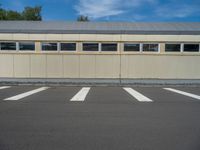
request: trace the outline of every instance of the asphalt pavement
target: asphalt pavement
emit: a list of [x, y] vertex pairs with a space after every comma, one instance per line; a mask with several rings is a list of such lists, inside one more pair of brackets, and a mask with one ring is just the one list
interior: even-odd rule
[[168, 86], [160, 87], [106, 87], [72, 87], [62, 86], [64, 87], [22, 86], [0, 86], [0, 150], [200, 150], [200, 87], [166, 87]]

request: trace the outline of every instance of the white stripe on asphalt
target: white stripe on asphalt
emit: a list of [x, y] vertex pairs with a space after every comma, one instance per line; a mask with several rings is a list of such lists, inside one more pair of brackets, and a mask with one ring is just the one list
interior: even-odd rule
[[90, 89], [90, 87], [84, 87], [69, 101], [84, 101]]
[[122, 88], [135, 98], [139, 101], [142, 102], [153, 102], [153, 100], [152, 100], [138, 92], [131, 88], [125, 87], [127, 88]]
[[1, 88], [0, 86], [0, 90], [2, 89], [6, 89], [11, 87], [9, 86], [2, 86]]
[[190, 93], [179, 90], [178, 90], [171, 88], [163, 88], [166, 90], [177, 93], [183, 95], [194, 98], [200, 100], [200, 96], [198, 95], [197, 95]]
[[34, 94], [45, 90], [49, 88], [50, 87], [42, 87], [40, 88], [26, 92], [12, 97], [4, 99], [5, 100], [18, 100], [26, 97]]

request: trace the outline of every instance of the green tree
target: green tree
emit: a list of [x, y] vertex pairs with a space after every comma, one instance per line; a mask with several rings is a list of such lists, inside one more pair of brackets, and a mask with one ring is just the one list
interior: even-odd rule
[[0, 6], [0, 20], [6, 20], [6, 11], [2, 8], [1, 7], [1, 3]]
[[79, 17], [78, 15], [77, 21], [84, 22], [89, 22], [90, 21], [88, 16], [80, 15]]
[[0, 20], [6, 20], [6, 11], [4, 9], [0, 8]]
[[29, 7], [25, 7], [23, 12], [22, 13], [20, 12], [15, 11], [11, 10], [6, 10], [1, 7], [1, 3], [0, 6], [0, 20], [35, 20], [33, 21], [38, 20], [42, 20], [41, 12], [42, 8], [41, 6]]
[[21, 15], [22, 14], [16, 11], [15, 11], [10, 10], [6, 12], [6, 20], [22, 20], [23, 19]]
[[33, 7], [25, 7], [23, 12], [22, 13], [23, 19], [26, 20], [31, 20], [35, 21], [40, 20], [38, 21], [42, 20], [41, 12], [42, 8], [41, 6], [37, 6]]

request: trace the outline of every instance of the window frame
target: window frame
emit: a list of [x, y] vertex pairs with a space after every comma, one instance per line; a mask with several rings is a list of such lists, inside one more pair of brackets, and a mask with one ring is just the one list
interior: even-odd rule
[[[36, 42], [34, 41], [18, 41], [17, 44], [18, 44], [18, 48], [17, 51], [21, 53], [30, 52], [35, 52], [36, 50]], [[20, 50], [20, 43], [33, 43], [34, 45], [34, 50]]]
[[[58, 45], [58, 51], [62, 53], [66, 53], [64, 52], [68, 53], [72, 52], [71, 53], [77, 52], [78, 48], [77, 50], [78, 44], [79, 43], [75, 42], [71, 41], [73, 42], [59, 42]], [[67, 44], [75, 44], [75, 50], [63, 50], [61, 49], [61, 45], [62, 43]]]
[[[160, 43], [141, 43], [142, 45], [142, 52], [145, 53], [160, 53]], [[146, 44], [150, 44], [148, 45], [153, 44], [159, 45], [158, 46], [158, 51], [144, 51], [144, 45]]]
[[[108, 52], [112, 53], [115, 53], [119, 51], [119, 42], [104, 42], [100, 43], [100, 50], [101, 52], [110, 53]], [[117, 47], [116, 51], [102, 51], [102, 45], [105, 44], [116, 44], [116, 49]]]
[[[17, 52], [18, 50], [18, 42], [16, 41], [0, 41], [0, 52], [8, 52], [12, 53], [13, 52]], [[15, 50], [7, 50], [9, 49], [3, 50], [1, 48], [1, 43], [15, 43]]]
[[[185, 53], [199, 53], [200, 51], [200, 43], [181, 43], [183, 44], [182, 48], [182, 52]], [[199, 50], [197, 51], [186, 51], [184, 50], [185, 46], [185, 44], [189, 44], [190, 45], [194, 44], [195, 45], [199, 45]]]
[[[54, 52], [59, 52], [59, 43], [57, 42], [42, 42], [41, 43], [41, 52], [48, 53], [54, 53], [52, 52], [56, 53]], [[46, 44], [49, 43], [56, 43], [57, 47], [57, 49], [55, 50], [43, 50], [42, 47], [43, 49], [43, 44], [46, 43]]]
[[[123, 52], [128, 53], [140, 53], [141, 51], [141, 43], [131, 42], [127, 42], [123, 43]], [[139, 50], [137, 51], [125, 51], [125, 44], [135, 44], [139, 45]]]
[[[163, 52], [168, 53], [181, 53], [182, 51], [182, 43], [174, 43], [170, 42], [168, 43], [169, 42], [165, 43], [165, 51]], [[180, 46], [180, 51], [166, 51], [166, 45], [168, 44], [179, 44]]]
[[[83, 42], [81, 43], [82, 47], [81, 52], [90, 52], [88, 53], [92, 52], [93, 53], [102, 51], [101, 50], [100, 43], [98, 42]], [[87, 50], [85, 50], [87, 51], [83, 50], [84, 45], [83, 47], [84, 44], [98, 44], [98, 50], [97, 51], [93, 51]]]

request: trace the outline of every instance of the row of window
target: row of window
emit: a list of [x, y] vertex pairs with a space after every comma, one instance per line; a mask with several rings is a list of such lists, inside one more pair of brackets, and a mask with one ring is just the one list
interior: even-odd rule
[[[59, 50], [64, 51], [76, 51], [76, 43], [58, 43], [60, 44], [56, 43], [42, 43], [42, 50], [45, 51], [55, 51]], [[83, 43], [82, 48], [83, 46], [83, 51], [99, 51], [101, 47], [101, 51], [117, 51], [117, 44], [115, 43], [104, 43], [100, 45], [99, 43]]]
[[[35, 43], [33, 42], [21, 42], [23, 43], [19, 42], [19, 50], [20, 50], [24, 51], [22, 50], [34, 51], [35, 49]], [[16, 50], [17, 49], [17, 45], [16, 42], [1, 42], [0, 45], [0, 50]]]
[[[17, 49], [21, 51], [34, 51], [35, 49], [35, 43], [33, 42], [0, 42], [0, 50], [15, 50]], [[158, 52], [159, 50], [159, 44], [151, 44], [129, 43], [125, 43], [124, 46], [124, 51], [127, 52], [137, 52], [141, 51]], [[82, 43], [82, 50], [85, 51], [117, 51], [117, 43]], [[43, 50], [41, 51], [59, 51], [57, 50], [64, 51], [76, 51], [77, 47], [77, 44], [75, 43], [42, 43], [41, 49]], [[165, 44], [165, 51], [168, 52], [182, 52], [180, 51], [189, 52], [199, 52], [200, 50], [200, 44]]]
[[[20, 43], [12, 42], [0, 42], [0, 50], [17, 50], [17, 49], [21, 51], [34, 51], [35, 49], [35, 43], [33, 42], [18, 42]], [[42, 43], [42, 48], [41, 46], [42, 51], [55, 51], [59, 50], [64, 51], [76, 51], [77, 48], [76, 43]], [[98, 43], [83, 43], [83, 51], [99, 51], [100, 44]], [[117, 44], [115, 43], [103, 43], [105, 44], [101, 44], [101, 51], [117, 51]]]
[[[199, 52], [200, 50], [200, 44], [165, 44], [165, 51], [168, 52], [182, 52], [180, 51], [189, 52]], [[124, 51], [140, 51], [141, 48], [141, 46], [143, 51], [158, 51], [159, 49], [158, 44], [141, 44], [143, 45], [139, 44], [124, 44]]]
[[[199, 48], [200, 45], [198, 44], [183, 44], [183, 51], [188, 52], [199, 52], [200, 50], [200, 46]], [[180, 52], [182, 48], [181, 49], [181, 44], [166, 44], [165, 47], [165, 51], [170, 52]]]

